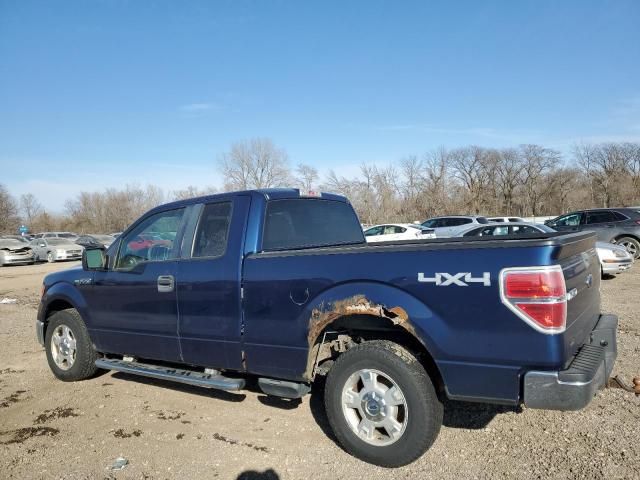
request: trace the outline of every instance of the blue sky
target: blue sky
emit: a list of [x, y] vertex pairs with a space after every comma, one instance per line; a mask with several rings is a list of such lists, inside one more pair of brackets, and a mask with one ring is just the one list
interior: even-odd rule
[[256, 136], [269, 137], [289, 152], [292, 164], [305, 163], [347, 175], [355, 174], [361, 162], [387, 163], [442, 146], [452, 147], [470, 144], [499, 147], [536, 142], [568, 152], [576, 141], [640, 140], [640, 1], [463, 1], [437, 2], [153, 1], [58, 1], [0, 0], [0, 181], [15, 195], [31, 191], [52, 211], [61, 211], [65, 200], [82, 190], [98, 190], [127, 183], [155, 183], [170, 191], [192, 185], [221, 185], [215, 159], [235, 141]]

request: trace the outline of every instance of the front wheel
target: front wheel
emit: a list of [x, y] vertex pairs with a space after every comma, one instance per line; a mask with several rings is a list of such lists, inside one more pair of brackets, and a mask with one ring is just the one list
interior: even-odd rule
[[56, 257], [54, 256], [53, 252], [48, 252], [47, 255], [47, 261], [50, 263], [54, 263], [56, 261]]
[[329, 372], [325, 389], [325, 406], [329, 422], [338, 440], [347, 452], [367, 462], [386, 467], [398, 467], [411, 463], [424, 453], [433, 443], [442, 425], [443, 409], [430, 378], [422, 366], [413, 355], [401, 346], [389, 341], [369, 341], [352, 348], [339, 357]]
[[98, 356], [93, 346], [86, 328], [82, 319], [77, 311], [72, 309], [55, 312], [50, 318], [47, 325], [45, 339], [45, 348], [49, 367], [57, 378], [64, 381], [75, 381], [87, 379], [95, 375], [98, 370], [94, 363]]

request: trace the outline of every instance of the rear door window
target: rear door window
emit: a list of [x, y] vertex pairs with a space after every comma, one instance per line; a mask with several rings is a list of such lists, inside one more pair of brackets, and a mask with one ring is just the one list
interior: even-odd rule
[[350, 204], [343, 202], [319, 199], [285, 199], [269, 201], [267, 205], [263, 236], [263, 251], [307, 248], [325, 246], [364, 243], [364, 236], [356, 215]]
[[218, 257], [224, 255], [226, 249], [232, 210], [231, 202], [222, 202], [205, 205], [197, 228], [193, 246], [192, 257]]
[[586, 213], [586, 224], [591, 224], [610, 223], [616, 221], [616, 217], [613, 212], [609, 211], [591, 211]]
[[374, 236], [381, 235], [383, 231], [383, 227], [381, 226], [376, 226], [378, 227], [373, 227], [365, 231], [365, 236]]

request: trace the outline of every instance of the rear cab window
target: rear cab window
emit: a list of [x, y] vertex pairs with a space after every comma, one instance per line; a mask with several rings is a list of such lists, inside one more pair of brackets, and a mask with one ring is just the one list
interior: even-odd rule
[[332, 200], [304, 198], [306, 199], [285, 199], [269, 201], [266, 208], [263, 234], [262, 251], [270, 251], [365, 243], [364, 235], [357, 217], [352, 207], [349, 203]]

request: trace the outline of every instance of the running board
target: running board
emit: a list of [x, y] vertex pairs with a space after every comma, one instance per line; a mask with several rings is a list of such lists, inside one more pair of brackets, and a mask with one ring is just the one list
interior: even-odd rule
[[244, 388], [246, 380], [238, 378], [229, 378], [221, 375], [155, 365], [117, 359], [97, 359], [94, 363], [98, 368], [117, 371], [130, 374], [171, 381], [202, 387], [215, 389], [236, 391]]

